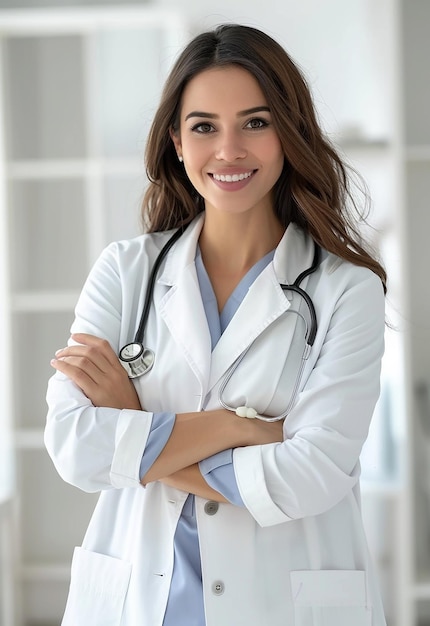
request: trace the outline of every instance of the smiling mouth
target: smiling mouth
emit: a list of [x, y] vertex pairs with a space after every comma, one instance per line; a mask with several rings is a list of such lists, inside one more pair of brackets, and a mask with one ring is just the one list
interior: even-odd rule
[[211, 176], [217, 181], [230, 183], [239, 182], [249, 178], [254, 174], [256, 170], [251, 171], [238, 174], [218, 174], [212, 173]]

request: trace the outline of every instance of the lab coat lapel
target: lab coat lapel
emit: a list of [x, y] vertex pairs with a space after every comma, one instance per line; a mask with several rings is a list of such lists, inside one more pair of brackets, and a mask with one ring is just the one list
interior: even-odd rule
[[201, 384], [202, 392], [206, 389], [210, 370], [211, 348], [211, 340], [205, 312], [202, 301], [194, 260], [198, 239], [203, 223], [203, 218], [201, 214], [188, 228], [172, 249], [168, 256], [163, 270], [156, 282], [172, 287], [158, 304], [158, 312], [166, 324], [175, 342], [181, 349], [191, 369]]
[[[251, 345], [254, 340], [290, 308], [290, 302], [279, 283], [292, 284], [299, 274], [311, 265], [313, 257], [313, 245], [311, 240], [305, 236], [303, 232], [292, 224], [287, 229], [275, 253], [273, 263], [266, 267], [254, 282], [233, 318], [221, 337], [213, 352], [209, 385], [209, 389], [213, 388], [243, 351]], [[287, 349], [293, 337], [296, 324], [297, 316], [294, 316], [294, 323], [289, 325], [289, 329], [282, 338], [282, 345]], [[285, 348], [276, 354], [271, 364], [275, 374], [278, 360], [280, 368], [285, 360]]]

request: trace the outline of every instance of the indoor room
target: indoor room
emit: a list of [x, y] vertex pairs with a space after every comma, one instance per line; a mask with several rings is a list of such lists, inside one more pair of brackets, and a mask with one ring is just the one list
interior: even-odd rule
[[[430, 264], [430, 247], [424, 242], [430, 227], [430, 123], [429, 38], [430, 4], [429, 0], [267, 0], [263, 7], [257, 0], [177, 0], [118, 1], [0, 0], [0, 334], [4, 352], [0, 364], [0, 626], [59, 626], [67, 603], [73, 550], [81, 544], [100, 494], [89, 493], [60, 479], [43, 439], [47, 414], [46, 389], [54, 371], [50, 360], [68, 341], [78, 299], [89, 272], [108, 245], [141, 235], [140, 210], [148, 181], [144, 158], [148, 135], [167, 78], [181, 50], [194, 37], [221, 24], [240, 24], [264, 31], [286, 50], [303, 74], [313, 98], [320, 127], [344, 162], [364, 179], [370, 202], [359, 192], [353, 198], [368, 214], [358, 229], [381, 260], [387, 274], [384, 341], [379, 395], [360, 456], [361, 476], [353, 492], [361, 491], [361, 513], [370, 553], [376, 573], [388, 626], [430, 626], [430, 293], [425, 274]], [[344, 625], [384, 626], [368, 617]], [[302, 626], [326, 624], [307, 614]], [[190, 338], [194, 328], [184, 322]], [[299, 626], [301, 609], [295, 609]]]

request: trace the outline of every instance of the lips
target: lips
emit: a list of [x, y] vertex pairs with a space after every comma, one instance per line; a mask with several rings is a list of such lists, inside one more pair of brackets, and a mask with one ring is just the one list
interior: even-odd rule
[[216, 186], [224, 191], [238, 191], [247, 186], [252, 179], [257, 170], [237, 171], [231, 172], [215, 172], [208, 174]]
[[239, 182], [246, 179], [251, 177], [255, 170], [251, 170], [251, 171], [239, 173], [229, 174], [221, 174], [213, 173], [212, 176], [216, 181], [223, 182], [232, 183]]

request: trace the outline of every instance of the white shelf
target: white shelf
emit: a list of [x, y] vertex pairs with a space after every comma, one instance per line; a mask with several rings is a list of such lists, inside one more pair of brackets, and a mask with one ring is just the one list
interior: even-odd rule
[[27, 565], [21, 568], [21, 576], [24, 581], [68, 581], [70, 578], [70, 563], [66, 563], [64, 564], [39, 564]]
[[[44, 448], [43, 431], [46, 413], [45, 388], [53, 370], [48, 363], [54, 354], [67, 340], [80, 290], [95, 258], [110, 241], [140, 234], [139, 207], [146, 180], [143, 155], [147, 130], [160, 95], [162, 82], [184, 41], [186, 28], [183, 17], [173, 10], [142, 6], [123, 7], [73, 8], [0, 11], [0, 237], [4, 244], [0, 248], [0, 325], [3, 330], [6, 369], [1, 379], [1, 422], [11, 415], [10, 440], [16, 462], [16, 516], [7, 521], [16, 535], [13, 567], [5, 567], [0, 549], [0, 626], [59, 623], [65, 606], [73, 548], [81, 542], [97, 499], [97, 494], [86, 494], [62, 481]], [[32, 357], [32, 368], [26, 374], [25, 393], [19, 380], [21, 372], [16, 353], [25, 349]], [[2, 588], [6, 589], [13, 616], [5, 613]]]
[[392, 150], [392, 143], [386, 138], [373, 139], [369, 138], [356, 138], [338, 137], [335, 142], [342, 150], [347, 151], [380, 151]]
[[24, 292], [12, 294], [11, 299], [11, 308], [13, 312], [59, 312], [63, 311], [66, 312], [73, 311], [79, 296], [79, 291], [40, 292]]
[[43, 430], [35, 429], [17, 429], [14, 434], [15, 445], [17, 449], [26, 450], [43, 450], [45, 451], [43, 435], [44, 435]]
[[53, 160], [37, 159], [31, 160], [13, 161], [6, 163], [6, 175], [11, 180], [28, 180], [51, 179], [80, 178], [105, 175], [129, 175], [134, 176], [143, 175], [143, 165], [137, 160], [132, 158], [106, 159], [100, 158], [98, 159], [92, 158], [86, 159], [61, 159]]

